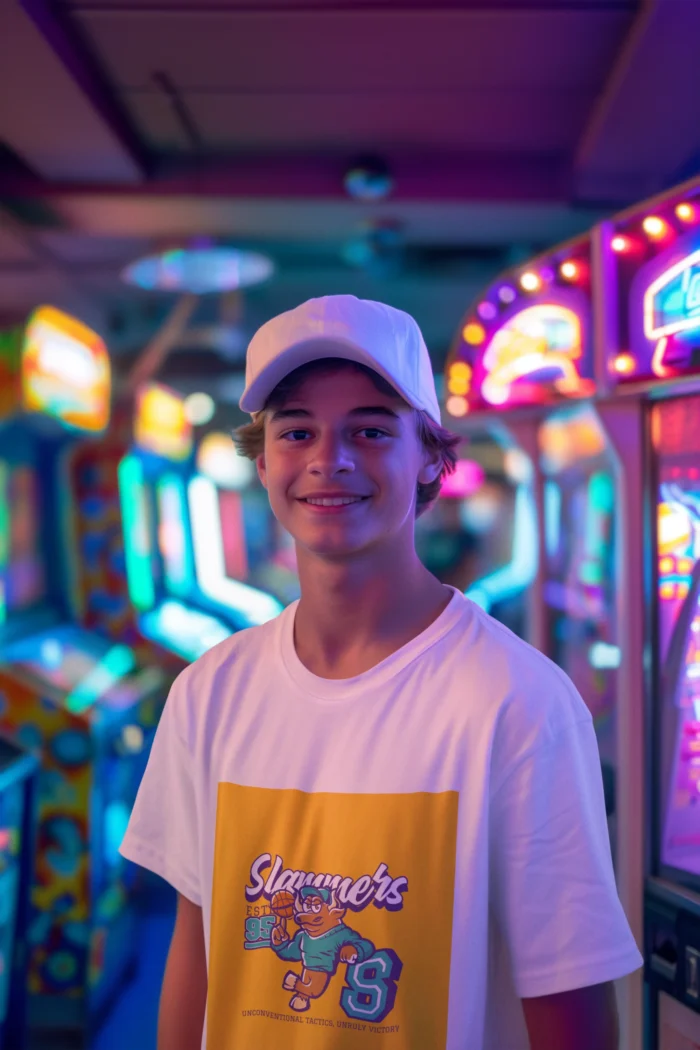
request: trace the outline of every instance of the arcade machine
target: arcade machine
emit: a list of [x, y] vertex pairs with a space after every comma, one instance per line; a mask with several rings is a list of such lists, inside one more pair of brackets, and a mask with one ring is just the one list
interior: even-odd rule
[[40, 756], [38, 835], [28, 934], [29, 1025], [73, 1035], [75, 1045], [83, 1045], [96, 1021], [133, 964], [133, 910], [128, 891], [128, 868], [117, 852], [144, 765], [154, 725], [153, 710], [164, 701], [163, 678], [157, 669], [140, 667], [131, 649], [76, 626], [69, 618], [61, 524], [64, 514], [60, 459], [72, 442], [103, 431], [109, 419], [110, 367], [104, 342], [78, 321], [50, 307], [40, 307], [14, 336], [1, 341], [0, 388], [13, 391], [2, 403], [5, 414], [0, 423], [0, 693], [4, 700], [0, 714], [0, 729]]
[[[227, 574], [226, 560], [240, 563], [243, 556], [238, 543], [231, 539], [228, 554], [224, 546], [216, 487], [203, 476], [197, 478], [191, 501], [187, 492], [194, 475], [192, 426], [187, 419], [183, 398], [162, 384], [148, 383], [138, 390], [133, 447], [118, 467], [125, 544], [127, 577], [130, 599], [136, 612], [138, 628], [145, 637], [188, 664], [238, 630], [268, 621], [280, 612], [283, 605], [272, 596]], [[196, 535], [189, 510], [195, 505]]]
[[647, 1050], [694, 1050], [700, 1043], [700, 693], [699, 606], [700, 546], [700, 186], [696, 181], [629, 210], [602, 226], [600, 240], [601, 267], [610, 293], [607, 300], [605, 347], [609, 380], [618, 401], [637, 401], [646, 429], [645, 497], [651, 558], [647, 560], [647, 649], [651, 651], [648, 796], [651, 802], [651, 833], [647, 854], [649, 875], [645, 888], [645, 972], [649, 1025]]
[[[619, 728], [634, 719], [619, 708], [642, 701], [623, 687], [621, 614], [612, 567], [619, 573], [622, 545], [618, 543], [617, 501], [612, 497], [619, 479], [617, 449], [599, 404], [593, 400], [599, 392], [594, 240], [586, 234], [502, 275], [488, 287], [465, 317], [446, 364], [447, 409], [462, 430], [486, 426], [509, 433], [512, 444], [528, 455], [534, 467], [533, 488], [537, 537], [531, 557], [537, 572], [530, 588], [528, 641], [561, 663], [591, 709], [596, 723], [620, 898], [630, 914], [639, 903], [642, 864], [631, 863], [627, 840], [639, 818], [639, 799], [622, 788], [631, 761], [627, 736]], [[632, 1019], [637, 1007], [631, 985], [621, 992], [622, 1044], [627, 1050], [640, 1046]], [[640, 921], [632, 928], [640, 934]]]
[[240, 603], [239, 582], [270, 595], [285, 606], [300, 596], [294, 541], [273, 515], [267, 494], [259, 480], [254, 463], [238, 454], [230, 435], [220, 431], [211, 431], [200, 441], [196, 454], [196, 473], [188, 485], [188, 499], [192, 530], [196, 576], [201, 591], [224, 610]]
[[29, 892], [33, 874], [35, 844], [36, 758], [5, 737], [0, 736], [0, 1050], [21, 1050], [25, 1047], [27, 1002], [27, 926], [29, 918]]

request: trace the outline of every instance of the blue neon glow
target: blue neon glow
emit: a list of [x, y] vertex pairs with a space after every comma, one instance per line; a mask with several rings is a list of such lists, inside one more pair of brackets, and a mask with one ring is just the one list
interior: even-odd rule
[[522, 484], [516, 489], [514, 508], [514, 536], [512, 556], [511, 560], [507, 565], [472, 584], [466, 591], [466, 596], [488, 612], [495, 602], [505, 600], [518, 594], [532, 584], [537, 573], [538, 555], [537, 518], [533, 495], [529, 486]]

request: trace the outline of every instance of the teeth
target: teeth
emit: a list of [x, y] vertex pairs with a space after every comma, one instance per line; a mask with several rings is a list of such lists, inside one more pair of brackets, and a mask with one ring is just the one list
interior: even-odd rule
[[364, 497], [349, 497], [347, 498], [309, 498], [305, 500], [309, 504], [321, 506], [338, 506], [345, 505], [361, 501]]

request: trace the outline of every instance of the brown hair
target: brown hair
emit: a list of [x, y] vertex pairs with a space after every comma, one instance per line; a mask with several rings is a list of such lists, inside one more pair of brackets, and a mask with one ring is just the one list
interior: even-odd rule
[[[266, 400], [264, 408], [251, 423], [245, 424], [235, 429], [231, 434], [239, 454], [253, 461], [264, 451], [264, 433], [265, 411], [282, 407], [297, 391], [303, 382], [312, 374], [326, 373], [348, 367], [368, 376], [378, 391], [392, 397], [400, 398], [398, 392], [376, 372], [360, 363], [336, 358], [325, 358], [307, 363], [294, 370], [280, 381]], [[457, 449], [462, 439], [437, 423], [424, 410], [414, 410], [418, 438], [425, 449], [432, 454], [438, 453], [441, 461], [441, 469], [437, 478], [429, 484], [417, 484], [416, 518], [424, 513], [437, 500], [443, 478], [454, 472], [457, 460]]]

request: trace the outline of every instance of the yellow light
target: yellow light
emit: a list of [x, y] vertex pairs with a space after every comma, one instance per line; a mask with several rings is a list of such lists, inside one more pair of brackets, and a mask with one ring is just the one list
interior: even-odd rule
[[563, 263], [560, 268], [560, 275], [567, 280], [575, 280], [579, 274], [579, 270], [577, 264], [570, 260]]
[[628, 353], [620, 353], [614, 359], [612, 365], [614, 371], [621, 375], [628, 375], [635, 371], [637, 362], [634, 356]]
[[692, 572], [694, 564], [693, 560], [688, 558], [683, 558], [678, 560], [678, 571], [683, 574], [689, 574]]
[[457, 361], [449, 366], [449, 376], [452, 377], [466, 379], [470, 379], [472, 375], [472, 368], [467, 362]]
[[679, 583], [677, 586], [677, 597], [680, 599], [685, 599], [689, 592], [689, 584], [685, 583]]
[[670, 574], [673, 570], [674, 563], [672, 558], [668, 557], [662, 557], [659, 562], [659, 569], [660, 573], [666, 575]]
[[537, 274], [531, 271], [527, 271], [520, 277], [520, 284], [523, 289], [527, 291], [537, 291], [541, 285], [541, 279]]
[[463, 396], [468, 393], [470, 386], [470, 382], [468, 378], [459, 376], [451, 376], [447, 382], [448, 390], [451, 394]]
[[621, 235], [617, 235], [612, 238], [611, 243], [612, 250], [618, 253], [622, 253], [628, 251], [630, 247], [630, 243], [629, 239]]
[[667, 599], [673, 598], [675, 589], [673, 582], [668, 582], [662, 584], [659, 589], [660, 598]]
[[484, 340], [486, 335], [485, 330], [481, 324], [474, 322], [470, 322], [463, 328], [463, 336], [465, 341], [470, 345], [479, 346]]
[[689, 202], [683, 202], [678, 205], [675, 210], [675, 214], [681, 221], [690, 222], [694, 220], [696, 216], [695, 208]]
[[453, 395], [446, 400], [446, 408], [448, 413], [454, 417], [462, 417], [467, 414], [469, 407], [465, 397]]
[[644, 219], [642, 226], [645, 232], [651, 239], [659, 239], [664, 236], [667, 227], [664, 220], [657, 216], [649, 216]]

